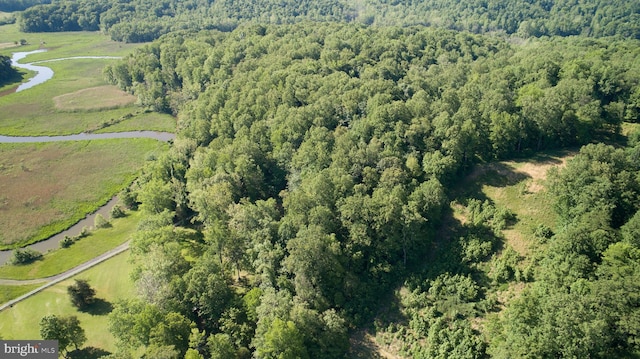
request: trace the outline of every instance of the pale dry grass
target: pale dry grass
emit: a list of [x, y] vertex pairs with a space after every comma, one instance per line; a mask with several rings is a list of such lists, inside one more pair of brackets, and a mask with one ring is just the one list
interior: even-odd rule
[[[544, 181], [546, 180], [549, 169], [556, 167], [562, 167], [566, 166], [566, 161], [574, 156], [572, 155], [555, 158], [556, 161], [530, 162], [525, 163], [517, 168], [517, 171], [526, 175], [532, 179], [528, 184], [527, 190], [532, 193], [536, 193], [540, 191], [544, 188]], [[560, 164], [556, 162], [560, 160]]]
[[357, 358], [393, 359], [402, 359], [405, 358], [394, 353], [395, 349], [389, 346], [383, 345], [377, 342], [376, 337], [372, 335], [366, 330], [361, 330], [350, 337], [352, 355]]
[[19, 46], [12, 42], [3, 42], [5, 43], [0, 43], [0, 49], [10, 48], [15, 47]]
[[92, 87], [61, 95], [54, 97], [53, 100], [56, 108], [60, 110], [74, 111], [75, 110], [92, 110], [110, 108], [120, 107], [132, 104], [136, 101], [136, 97], [121, 90], [114, 86], [108, 85], [103, 86]]

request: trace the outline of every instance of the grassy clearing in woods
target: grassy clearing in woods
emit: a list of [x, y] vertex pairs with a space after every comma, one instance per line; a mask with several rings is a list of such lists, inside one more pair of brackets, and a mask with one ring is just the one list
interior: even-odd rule
[[[108, 330], [107, 316], [116, 300], [130, 298], [135, 294], [134, 286], [129, 275], [133, 267], [129, 260], [129, 252], [125, 252], [110, 259], [70, 279], [55, 285], [5, 310], [0, 313], [0, 335], [6, 340], [29, 339], [40, 338], [39, 329], [39, 322], [42, 317], [53, 314], [60, 316], [67, 316], [74, 315], [78, 317], [81, 326], [85, 331], [87, 338], [86, 347], [93, 347], [109, 352], [114, 352], [116, 348], [115, 340]], [[66, 288], [73, 283], [75, 278], [88, 280], [89, 284], [96, 290], [96, 296], [99, 300], [94, 309], [86, 312], [79, 312], [71, 303]]]

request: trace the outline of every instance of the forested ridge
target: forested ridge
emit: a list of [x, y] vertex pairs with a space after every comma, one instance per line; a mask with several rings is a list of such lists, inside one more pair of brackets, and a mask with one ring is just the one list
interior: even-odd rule
[[[497, 38], [424, 27], [373, 27], [362, 24], [300, 23], [285, 25], [242, 24], [232, 31], [174, 31], [104, 70], [107, 80], [137, 95], [141, 105], [177, 115], [179, 134], [169, 152], [153, 161], [122, 200], [146, 213], [131, 247], [138, 264], [134, 276], [140, 299], [118, 302], [110, 316], [110, 327], [124, 350], [113, 357], [127, 357], [126, 351], [142, 347], [148, 358], [348, 358], [351, 333], [374, 320], [386, 295], [402, 285], [408, 292], [403, 300], [405, 319], [384, 329], [402, 338], [401, 354], [417, 358], [552, 357], [627, 357], [638, 353], [640, 249], [637, 242], [640, 214], [639, 133], [634, 133], [625, 148], [592, 143], [617, 136], [623, 121], [637, 122], [640, 115], [640, 54], [636, 40], [557, 38], [534, 40], [516, 46]], [[455, 238], [443, 238], [442, 226], [455, 185], [478, 163], [588, 143], [564, 169], [550, 173], [549, 194], [561, 221], [556, 228], [541, 226], [536, 231], [541, 249], [524, 269], [515, 250], [503, 247], [502, 229], [518, 219], [508, 210], [477, 198], [462, 203], [468, 220]], [[496, 287], [520, 282], [525, 288], [519, 298], [505, 303], [495, 299]]]
[[[521, 37], [560, 36], [580, 35], [596, 37], [613, 36], [628, 38], [640, 38], [640, 1], [568, 0], [496, 1], [474, 0], [461, 1], [451, 0], [420, 1], [408, 0], [389, 1], [381, 0], [364, 0], [355, 2], [342, 0], [304, 1], [285, 0], [235, 1], [192, 0], [185, 1], [171, 0], [156, 1], [142, 0], [121, 1], [116, 0], [57, 0], [50, 3], [31, 7], [21, 14], [21, 29], [26, 32], [53, 31], [101, 30], [117, 41], [136, 42], [150, 41], [170, 31], [185, 29], [199, 30], [208, 29], [230, 30], [244, 22], [279, 24], [313, 20], [318, 21], [356, 22], [385, 26], [391, 25], [400, 26], [425, 25], [479, 33], [493, 33], [516, 34]], [[24, 0], [22, 4], [35, 4], [39, 2]]]

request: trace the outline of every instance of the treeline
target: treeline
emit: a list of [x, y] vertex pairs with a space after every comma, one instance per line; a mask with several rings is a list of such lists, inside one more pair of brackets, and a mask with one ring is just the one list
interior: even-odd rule
[[26, 32], [83, 30], [94, 31], [99, 28], [117, 41], [136, 42], [150, 41], [170, 31], [184, 29], [200, 30], [205, 29], [216, 29], [228, 31], [246, 21], [267, 24], [280, 24], [304, 21], [329, 21], [348, 22], [355, 21], [367, 24], [400, 26], [427, 25], [477, 33], [498, 32], [526, 37], [583, 35], [592, 37], [615, 36], [623, 38], [640, 38], [640, 1], [567, 0], [503, 1], [498, 2], [441, 0], [431, 1], [396, 1], [368, 0], [357, 3], [340, 0], [306, 1], [247, 0], [235, 1], [192, 0], [186, 1], [169, 0], [163, 1], [134, 0], [125, 2], [114, 0], [82, 1], [59, 0], [50, 4], [33, 6], [22, 14], [21, 30]]
[[618, 35], [625, 38], [640, 38], [640, 1], [570, 0], [538, 0], [526, 1], [516, 0], [496, 1], [474, 0], [468, 1], [446, 0], [422, 1], [410, 0], [389, 1], [369, 1], [371, 8], [366, 10], [367, 21], [379, 24], [398, 24], [395, 19], [403, 19], [401, 24], [422, 24], [478, 33], [499, 32], [527, 37], [584, 35], [597, 37]]
[[[78, 30], [94, 31], [99, 29], [109, 34], [113, 40], [128, 42], [144, 42], [153, 40], [170, 31], [189, 29], [193, 30], [212, 29], [230, 31], [243, 21], [255, 21], [265, 23], [289, 23], [303, 20], [322, 21], [344, 21], [355, 15], [347, 6], [338, 0], [308, 1], [277, 1], [273, 0], [251, 1], [222, 1], [202, 0], [176, 1], [178, 0], [160, 1], [134, 0], [124, 3], [116, 0], [78, 1], [60, 0], [51, 4], [31, 7], [21, 14], [20, 31], [29, 32], [43, 31], [48, 32]], [[66, 19], [66, 23], [59, 20]]]
[[35, 5], [46, 4], [51, 3], [51, 0], [0, 0], [0, 11], [9, 12], [21, 11], [26, 9]]
[[7, 56], [0, 55], [0, 85], [1, 85], [8, 81], [13, 79], [17, 76], [18, 72], [11, 66], [11, 58]]
[[[349, 348], [348, 331], [375, 316], [381, 293], [387, 293], [423, 263], [431, 251], [447, 197], [447, 188], [476, 161], [515, 156], [543, 149], [577, 145], [618, 132], [621, 120], [638, 121], [640, 72], [636, 42], [595, 41], [577, 38], [542, 40], [515, 47], [497, 39], [426, 28], [369, 27], [362, 25], [304, 23], [284, 26], [243, 25], [233, 31], [173, 32], [104, 70], [109, 81], [139, 96], [142, 105], [177, 114], [179, 134], [172, 149], [147, 168], [133, 191], [123, 196], [132, 204], [140, 203], [147, 216], [131, 246], [140, 260], [135, 276], [141, 299], [118, 303], [111, 317], [111, 330], [123, 344], [146, 350], [147, 357], [257, 357], [342, 358]], [[451, 322], [432, 311], [422, 324], [434, 345], [415, 355], [430, 357], [441, 351], [482, 357], [491, 347], [466, 321]], [[444, 308], [467, 301], [485, 301], [479, 286], [463, 273], [433, 279], [426, 300]], [[513, 217], [507, 212], [478, 202], [468, 204], [480, 231], [498, 232]], [[494, 246], [479, 239], [465, 247], [465, 257], [453, 259], [473, 263], [482, 260]], [[507, 256], [495, 281], [514, 278], [513, 256]]]

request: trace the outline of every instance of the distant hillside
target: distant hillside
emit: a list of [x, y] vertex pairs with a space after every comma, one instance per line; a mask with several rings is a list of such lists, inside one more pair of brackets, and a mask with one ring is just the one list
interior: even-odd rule
[[26, 9], [35, 5], [43, 4], [47, 4], [51, 3], [51, 0], [0, 0], [0, 11], [8, 12], [21, 11]]
[[[356, 1], [336, 0], [306, 1], [246, 0], [192, 0], [182, 1], [134, 0], [126, 2], [116, 0], [78, 1], [63, 0], [31, 7], [22, 14], [21, 29], [26, 32], [49, 32], [87, 30], [92, 31], [101, 30], [110, 34], [115, 41], [138, 42], [150, 41], [170, 31], [182, 29], [208, 29], [231, 30], [240, 23], [248, 21], [266, 24], [277, 24], [304, 21], [328, 21], [349, 22], [354, 21], [377, 25], [426, 25], [478, 33], [497, 32], [527, 37], [580, 35], [593, 37], [616, 36], [627, 38], [640, 38], [640, 1], [566, 0], [510, 0], [500, 1], [468, 0], [464, 1], [448, 0], [421, 1], [415, 0], [366, 0]], [[18, 3], [30, 4], [41, 2], [34, 0], [23, 0]]]

